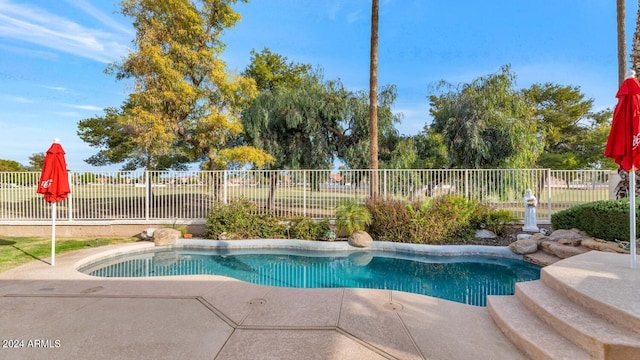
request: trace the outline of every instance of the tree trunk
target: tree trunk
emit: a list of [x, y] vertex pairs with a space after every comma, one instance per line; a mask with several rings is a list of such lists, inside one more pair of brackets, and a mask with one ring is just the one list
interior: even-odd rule
[[[640, 76], [640, 7], [638, 9], [636, 23], [636, 27], [633, 38], [631, 56], [631, 68], [636, 71], [637, 76]], [[640, 1], [640, 0], [638, 2], [640, 6]]]
[[371, 168], [370, 195], [371, 199], [375, 200], [378, 196], [378, 142], [377, 109], [377, 90], [378, 56], [378, 20], [379, 0], [372, 0], [371, 31], [370, 67], [370, 87], [369, 91], [370, 99], [369, 109], [370, 133], [370, 170]]
[[624, 80], [626, 69], [626, 46], [625, 23], [625, 0], [616, 0], [617, 6], [617, 33], [618, 55], [618, 65], [619, 85], [621, 85]]

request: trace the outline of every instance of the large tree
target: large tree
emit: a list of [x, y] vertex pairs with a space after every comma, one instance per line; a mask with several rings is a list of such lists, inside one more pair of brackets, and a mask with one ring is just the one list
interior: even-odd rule
[[544, 150], [537, 163], [540, 167], [556, 169], [579, 169], [589, 167], [587, 158], [580, 153], [581, 142], [595, 123], [590, 121], [593, 99], [585, 99], [585, 95], [581, 93], [579, 87], [566, 86], [551, 83], [535, 84], [529, 88], [522, 91], [534, 110], [534, 118], [538, 123], [538, 127], [544, 141]]
[[[260, 53], [252, 52], [251, 62], [242, 74], [253, 77], [262, 92], [242, 116], [248, 143], [265, 150], [278, 160], [271, 168], [280, 169], [309, 168], [315, 164], [324, 163], [330, 166], [335, 157], [341, 159], [349, 168], [356, 169], [370, 168], [370, 129], [369, 125], [370, 95], [365, 91], [347, 91], [340, 81], [325, 81], [320, 67], [312, 71], [310, 65], [289, 62], [286, 57], [265, 49]], [[391, 108], [397, 95], [395, 86], [389, 85], [382, 88], [377, 95], [378, 118], [382, 157], [388, 157], [399, 138], [394, 124], [400, 121], [400, 116], [392, 113]], [[312, 154], [304, 155], [305, 148], [302, 143], [312, 141], [321, 148], [312, 149]]]
[[0, 159], [0, 171], [5, 172], [21, 172], [25, 171], [25, 167], [23, 165], [16, 161], [10, 160]]
[[514, 88], [515, 78], [509, 67], [505, 66], [497, 73], [477, 78], [470, 83], [457, 86], [444, 82], [439, 85], [440, 95], [430, 97], [430, 112], [433, 117], [432, 130], [442, 135], [443, 141], [447, 148], [450, 159], [450, 166], [464, 168], [512, 168], [529, 167], [534, 165], [543, 148], [543, 143], [539, 136], [537, 122], [532, 118], [533, 112], [522, 93]]
[[447, 153], [447, 149], [443, 142], [442, 135], [434, 132], [427, 125], [423, 130], [415, 135], [401, 137], [394, 146], [388, 158], [381, 162], [381, 166], [390, 169], [437, 169], [444, 168], [449, 164]]
[[254, 50], [251, 50], [250, 63], [241, 75], [254, 79], [258, 90], [261, 91], [272, 91], [277, 87], [294, 87], [301, 84], [306, 76], [312, 74], [312, 69], [311, 65], [292, 62], [288, 62], [288, 59], [280, 54], [274, 53], [267, 48], [265, 48], [259, 53]]
[[183, 141], [179, 146], [175, 145], [172, 152], [164, 154], [154, 154], [151, 147], [144, 147], [137, 144], [133, 135], [124, 118], [124, 110], [114, 108], [105, 108], [103, 116], [98, 116], [81, 120], [78, 125], [78, 134], [81, 139], [93, 147], [98, 148], [99, 152], [84, 160], [89, 164], [95, 166], [104, 166], [112, 164], [122, 164], [122, 170], [129, 171], [144, 168], [152, 170], [186, 170], [187, 163], [194, 159]]
[[[220, 58], [225, 46], [220, 40], [222, 31], [235, 25], [241, 16], [231, 8], [238, 0], [122, 0], [122, 14], [133, 19], [136, 36], [133, 42], [134, 48], [122, 61], [111, 65], [107, 70], [118, 79], [134, 79], [134, 89], [120, 109], [108, 111], [105, 116], [84, 121], [80, 123], [81, 136], [97, 139], [92, 145], [98, 144], [103, 150], [93, 162], [117, 162], [138, 152], [137, 159], [143, 159], [145, 167], [152, 169], [168, 167], [163, 162], [170, 158], [170, 166], [175, 167], [187, 161], [201, 160], [205, 170], [225, 169], [232, 162], [253, 162], [259, 166], [273, 160], [265, 153], [249, 147], [238, 147], [233, 141], [243, 131], [239, 116], [241, 111], [257, 94], [255, 82], [248, 78], [228, 73], [225, 63]], [[125, 150], [114, 150], [119, 154], [112, 154], [111, 149], [104, 147], [117, 143], [127, 146]], [[100, 120], [104, 120], [109, 128], [100, 129]], [[141, 161], [128, 161], [131, 166], [141, 164]], [[123, 137], [111, 142], [113, 136]]]

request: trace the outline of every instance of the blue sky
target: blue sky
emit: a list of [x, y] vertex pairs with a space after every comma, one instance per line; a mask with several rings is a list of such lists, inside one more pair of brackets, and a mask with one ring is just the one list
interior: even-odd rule
[[[405, 116], [398, 129], [405, 134], [416, 134], [430, 121], [428, 99], [437, 81], [444, 80], [456, 84], [470, 81], [476, 77], [496, 72], [505, 64], [511, 64], [519, 88], [547, 82], [580, 87], [586, 97], [593, 98], [596, 110], [615, 106], [615, 95], [618, 86], [615, 2], [610, 0], [549, 0], [527, 1], [499, 0], [380, 0], [379, 85], [396, 84], [399, 94], [394, 109]], [[46, 151], [54, 137], [58, 137], [67, 153], [68, 168], [73, 171], [118, 170], [118, 166], [100, 169], [82, 161], [97, 151], [76, 137], [77, 123], [82, 119], [102, 114], [102, 108], [120, 106], [131, 87], [131, 82], [119, 82], [103, 72], [107, 65], [125, 55], [135, 34], [130, 20], [118, 14], [118, 1], [62, 0], [0, 0], [0, 159], [14, 160], [26, 165], [31, 154]], [[236, 27], [226, 31], [224, 37], [227, 47], [224, 57], [230, 71], [241, 72], [248, 64], [251, 49], [259, 51], [266, 47], [292, 61], [323, 67], [326, 79], [340, 79], [351, 90], [368, 90], [369, 56], [370, 0], [254, 0], [235, 5], [242, 18]], [[627, 52], [631, 50], [631, 39], [635, 30], [637, 2], [627, 1]]]

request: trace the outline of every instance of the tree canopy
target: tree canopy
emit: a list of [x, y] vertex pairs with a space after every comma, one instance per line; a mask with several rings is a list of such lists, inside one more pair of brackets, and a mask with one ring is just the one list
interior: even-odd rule
[[528, 167], [534, 164], [543, 148], [543, 143], [538, 133], [537, 122], [532, 119], [533, 112], [522, 94], [514, 88], [515, 76], [508, 66], [503, 66], [500, 72], [480, 77], [467, 84], [457, 87], [442, 81], [438, 88], [442, 93], [438, 96], [430, 96], [430, 112], [433, 117], [432, 129], [443, 136], [443, 142], [447, 147], [451, 166], [466, 168], [491, 168]]
[[253, 99], [257, 93], [254, 80], [229, 73], [220, 57], [225, 47], [220, 38], [222, 31], [235, 25], [241, 16], [231, 8], [238, 0], [122, 0], [122, 13], [133, 20], [136, 36], [133, 42], [134, 48], [122, 61], [110, 65], [106, 71], [119, 79], [134, 79], [134, 90], [119, 109], [107, 109], [104, 116], [84, 120], [79, 123], [79, 137], [102, 151], [87, 160], [91, 164], [102, 165], [126, 161], [125, 168], [143, 166], [149, 169], [179, 168], [186, 163], [200, 160], [206, 169], [222, 169], [234, 162], [252, 162], [261, 167], [274, 160], [267, 154], [251, 147], [236, 147], [234, 141], [243, 131], [239, 116], [241, 109]]
[[537, 165], [544, 168], [561, 169], [578, 169], [590, 167], [594, 160], [594, 155], [602, 157], [606, 136], [591, 140], [602, 141], [602, 150], [597, 150], [598, 154], [588, 153], [585, 142], [593, 135], [593, 128], [604, 125], [608, 133], [607, 118], [593, 119], [592, 111], [593, 99], [586, 99], [585, 95], [581, 93], [578, 87], [566, 86], [549, 83], [544, 84], [534, 84], [530, 88], [522, 90], [524, 95], [534, 110], [534, 118], [538, 123], [538, 127], [544, 141], [544, 150], [537, 161]]

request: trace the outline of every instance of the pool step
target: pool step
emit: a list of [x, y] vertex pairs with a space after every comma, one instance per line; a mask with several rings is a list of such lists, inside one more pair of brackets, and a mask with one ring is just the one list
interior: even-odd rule
[[[563, 296], [587, 309], [591, 313], [596, 314], [610, 322], [640, 335], [640, 314], [637, 304], [640, 295], [636, 283], [637, 275], [635, 270], [627, 273], [621, 272], [620, 278], [612, 277], [611, 273], [596, 273], [598, 271], [567, 273], [568, 269], [560, 267], [548, 266], [541, 270], [541, 282]], [[588, 284], [587, 281], [581, 281], [575, 279], [592, 279], [597, 277], [601, 278], [601, 282]]]
[[501, 330], [514, 345], [532, 359], [560, 359], [573, 360], [590, 359], [589, 354], [562, 336], [528, 309], [514, 296], [487, 296], [487, 308], [491, 316]]
[[[566, 349], [578, 349], [592, 359], [640, 359], [640, 335], [622, 326], [610, 322], [590, 309], [575, 303], [563, 294], [548, 287], [542, 280], [517, 283], [515, 295], [503, 298], [491, 297], [487, 300], [490, 313], [503, 332], [523, 351], [534, 358], [568, 359], [577, 358], [578, 354], [555, 354], [551, 351], [559, 348], [561, 341], [568, 342], [572, 345]], [[527, 346], [520, 346], [524, 339], [529, 339]], [[532, 346], [536, 351], [529, 350]], [[548, 338], [553, 337], [553, 342]]]

